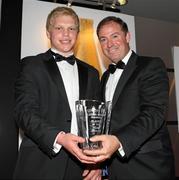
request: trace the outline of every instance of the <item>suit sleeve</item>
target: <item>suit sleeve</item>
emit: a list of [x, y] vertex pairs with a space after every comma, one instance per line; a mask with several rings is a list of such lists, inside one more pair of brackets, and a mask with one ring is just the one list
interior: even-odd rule
[[42, 115], [40, 111], [40, 97], [39, 93], [37, 77], [34, 72], [35, 71], [36, 64], [34, 63], [29, 63], [28, 60], [23, 60], [21, 63], [21, 70], [19, 75], [15, 83], [15, 109], [14, 114], [16, 122], [19, 128], [21, 128], [24, 132], [25, 136], [26, 136], [31, 139], [33, 143], [34, 143], [41, 149], [50, 156], [54, 155], [53, 146], [53, 145], [55, 138], [60, 130], [53, 126], [47, 123], [47, 120]]
[[[138, 92], [138, 107], [139, 111], [135, 117], [136, 118], [131, 119], [129, 124], [125, 126], [118, 131], [117, 135], [123, 146], [125, 153], [127, 157], [129, 156], [138, 149], [146, 142], [156, 134], [163, 126], [165, 122], [165, 118], [168, 104], [168, 99], [169, 83], [167, 73], [163, 61], [159, 59], [155, 59], [150, 61], [143, 67], [142, 72], [139, 79], [138, 78], [139, 83]], [[129, 104], [129, 108], [134, 104]]]

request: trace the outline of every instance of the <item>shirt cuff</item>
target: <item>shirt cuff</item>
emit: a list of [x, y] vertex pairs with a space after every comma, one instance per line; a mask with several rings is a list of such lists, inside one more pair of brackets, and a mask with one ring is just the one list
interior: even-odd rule
[[60, 150], [62, 146], [63, 145], [58, 144], [57, 141], [58, 137], [62, 134], [64, 134], [66, 133], [62, 131], [59, 133], [58, 134], [55, 139], [53, 146], [53, 151], [56, 153], [58, 153]]
[[123, 156], [124, 158], [125, 154], [122, 144], [120, 144], [120, 149], [119, 147], [118, 151], [120, 154], [122, 158]]

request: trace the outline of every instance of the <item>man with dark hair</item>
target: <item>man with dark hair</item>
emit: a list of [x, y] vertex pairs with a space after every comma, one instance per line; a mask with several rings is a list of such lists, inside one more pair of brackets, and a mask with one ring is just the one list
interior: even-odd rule
[[130, 49], [129, 43], [130, 41], [130, 34], [127, 25], [121, 18], [111, 16], [103, 19], [99, 24], [97, 28], [97, 33], [103, 52], [112, 63], [102, 77], [102, 93], [104, 101], [112, 101], [111, 125], [110, 130], [110, 135], [104, 135], [92, 137], [91, 141], [102, 141], [102, 148], [98, 150], [85, 150], [85, 154], [96, 157], [96, 162], [100, 162], [105, 161], [109, 168], [109, 179], [114, 180], [170, 180], [174, 179], [174, 159], [169, 136], [165, 121], [168, 103], [169, 93], [169, 82], [165, 66], [162, 60], [156, 57], [148, 57], [140, 56]]

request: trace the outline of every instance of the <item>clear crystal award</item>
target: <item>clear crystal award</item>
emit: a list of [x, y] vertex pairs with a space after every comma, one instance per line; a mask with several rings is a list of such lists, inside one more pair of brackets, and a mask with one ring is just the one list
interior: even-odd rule
[[92, 142], [91, 143], [90, 138], [96, 135], [107, 134], [108, 134], [109, 130], [110, 123], [111, 107], [111, 103], [109, 102], [105, 103], [97, 100], [78, 100], [80, 101], [76, 101], [76, 111], [78, 130], [78, 135], [84, 138], [85, 138], [85, 142], [81, 144], [80, 145], [82, 149], [96, 149], [101, 147], [101, 142]]

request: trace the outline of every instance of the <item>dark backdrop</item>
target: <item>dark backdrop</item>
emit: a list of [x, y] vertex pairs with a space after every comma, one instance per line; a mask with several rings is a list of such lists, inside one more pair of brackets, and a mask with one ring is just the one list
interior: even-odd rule
[[2, 4], [0, 38], [0, 179], [11, 179], [15, 164], [17, 156], [18, 142], [18, 133], [13, 119], [14, 99], [14, 81], [18, 71], [19, 67], [20, 52], [21, 22], [22, 4], [22, 0], [2, 0]]

